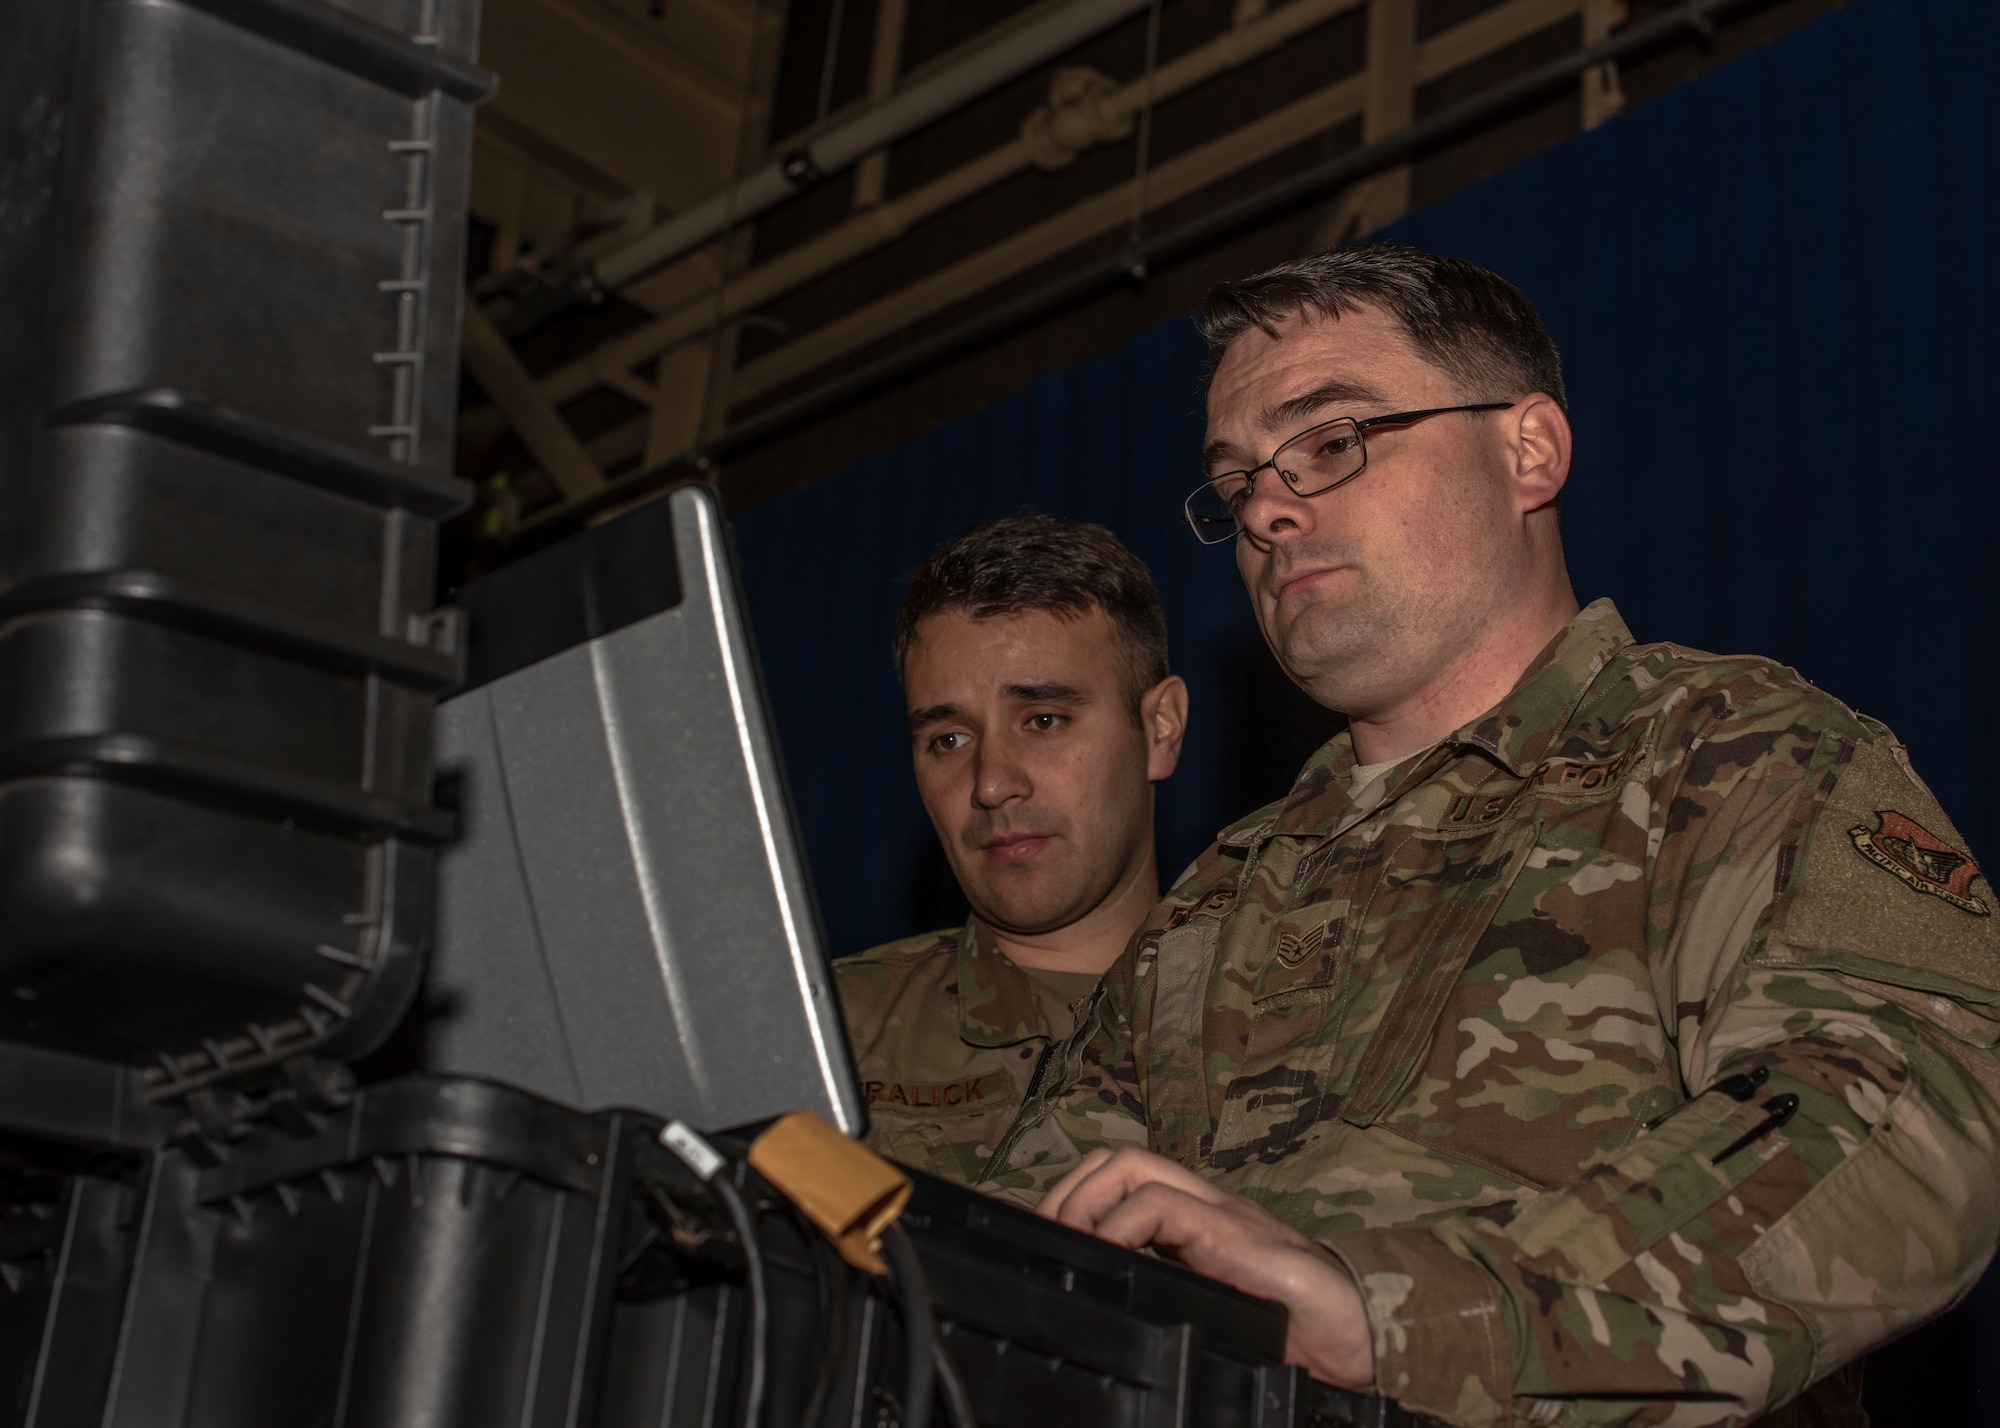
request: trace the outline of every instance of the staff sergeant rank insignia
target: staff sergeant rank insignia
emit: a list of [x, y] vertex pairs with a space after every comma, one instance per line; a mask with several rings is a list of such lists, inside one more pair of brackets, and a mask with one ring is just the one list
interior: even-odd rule
[[1936, 896], [1976, 915], [1987, 916], [1991, 911], [1984, 901], [1971, 895], [1971, 882], [1981, 871], [1969, 854], [1953, 848], [1910, 819], [1892, 810], [1878, 810], [1879, 827], [1874, 830], [1858, 825], [1850, 829], [1850, 836], [1860, 854], [1899, 878], [1920, 893]]

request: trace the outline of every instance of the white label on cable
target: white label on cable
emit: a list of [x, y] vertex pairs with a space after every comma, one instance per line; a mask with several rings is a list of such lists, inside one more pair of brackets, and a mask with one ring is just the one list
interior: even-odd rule
[[667, 1123], [659, 1135], [660, 1142], [684, 1161], [700, 1180], [707, 1182], [726, 1166], [726, 1160], [696, 1132], [682, 1121], [674, 1120]]

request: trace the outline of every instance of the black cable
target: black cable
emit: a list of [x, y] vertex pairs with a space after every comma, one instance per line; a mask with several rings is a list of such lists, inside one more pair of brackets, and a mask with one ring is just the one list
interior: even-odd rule
[[752, 1215], [736, 1185], [730, 1179], [736, 1168], [698, 1133], [684, 1123], [674, 1119], [661, 1128], [658, 1141], [681, 1160], [723, 1205], [733, 1223], [745, 1261], [751, 1308], [750, 1363], [743, 1418], [744, 1428], [760, 1428], [766, 1386], [769, 1330], [769, 1296], [764, 1257]]
[[749, 1382], [746, 1390], [743, 1420], [744, 1428], [760, 1428], [766, 1384], [769, 1319], [768, 1287], [761, 1245], [749, 1209], [726, 1171], [712, 1177], [707, 1183], [727, 1211], [734, 1225], [745, 1260], [750, 1299], [751, 1327]]
[[823, 1237], [808, 1229], [818, 1299], [819, 1315], [819, 1362], [807, 1403], [800, 1416], [801, 1428], [814, 1428], [842, 1368], [849, 1337], [849, 1273], [846, 1264]]
[[933, 1337], [933, 1359], [937, 1382], [951, 1428], [977, 1428], [969, 1397], [945, 1336], [940, 1333]]
[[[891, 1282], [903, 1317], [911, 1371], [907, 1383], [904, 1428], [927, 1428], [933, 1393], [941, 1394], [951, 1428], [977, 1428], [968, 1393], [944, 1335], [938, 1331], [926, 1273], [908, 1234], [900, 1225], [893, 1224], [884, 1232], [884, 1252], [891, 1271]], [[920, 1384], [917, 1369], [927, 1362], [930, 1372]], [[921, 1402], [921, 1413], [914, 1407]]]
[[912, 1242], [901, 1226], [892, 1223], [883, 1234], [883, 1246], [891, 1289], [897, 1301], [903, 1323], [906, 1365], [902, 1428], [929, 1428], [935, 1384], [936, 1352], [935, 1322], [927, 1279]]

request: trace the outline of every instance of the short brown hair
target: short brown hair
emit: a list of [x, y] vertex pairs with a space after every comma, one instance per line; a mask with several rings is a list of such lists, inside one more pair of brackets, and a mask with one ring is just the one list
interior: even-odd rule
[[1074, 619], [1096, 606], [1110, 618], [1127, 658], [1126, 695], [1136, 718], [1143, 695], [1169, 675], [1166, 623], [1162, 604], [1147, 567], [1108, 530], [1095, 524], [1023, 513], [974, 524], [955, 540], [935, 551], [913, 574], [896, 623], [894, 654], [899, 679], [904, 676], [907, 653], [919, 622], [933, 614], [958, 611], [976, 620], [1038, 612]]
[[1568, 410], [1558, 354], [1532, 305], [1516, 287], [1477, 265], [1392, 244], [1376, 243], [1334, 249], [1218, 286], [1208, 296], [1199, 320], [1212, 360], [1219, 363], [1229, 344], [1253, 326], [1275, 336], [1276, 323], [1310, 310], [1334, 319], [1370, 304], [1395, 317], [1421, 356], [1452, 377], [1468, 400], [1516, 399], [1538, 391]]

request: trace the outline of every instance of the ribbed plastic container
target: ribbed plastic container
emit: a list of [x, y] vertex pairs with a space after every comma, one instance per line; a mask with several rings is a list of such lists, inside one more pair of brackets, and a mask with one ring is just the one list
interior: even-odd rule
[[549, 1428], [590, 1423], [630, 1189], [628, 1143], [651, 1128], [617, 1112], [588, 1116], [485, 1082], [409, 1078], [365, 1089], [339, 1113], [282, 1117], [225, 1146], [193, 1141], [158, 1155], [137, 1232], [141, 1241], [103, 1420], [105, 1428], [389, 1428], [396, 1426]]
[[385, 1038], [413, 996], [428, 920], [433, 848], [453, 827], [431, 792], [431, 701], [462, 669], [458, 622], [431, 612], [436, 525], [467, 497], [449, 474], [471, 109], [491, 85], [475, 67], [477, 0], [12, 0], [0, 8], [0, 91], [13, 118], [0, 141], [0, 505], [0, 987], [0, 1037], [149, 1065], [156, 1090], [170, 1093], [310, 1051], [351, 1058]]
[[[188, 1128], [171, 1147], [116, 1174], [86, 1157], [26, 1154], [0, 1224], [0, 1425], [121, 1428], [650, 1428], [741, 1423], [752, 1348], [746, 1261], [729, 1219], [707, 1189], [657, 1143], [658, 1120], [617, 1111], [586, 1115], [490, 1082], [414, 1076], [365, 1088], [335, 1111], [282, 1097], [207, 1135]], [[903, 1221], [926, 1269], [938, 1321], [980, 1423], [995, 1428], [1385, 1428], [1407, 1421], [1390, 1403], [1318, 1386], [1282, 1363], [1285, 1311], [1154, 1259], [1129, 1253], [923, 1176]], [[769, 1294], [765, 1424], [874, 1428], [905, 1422], [905, 1331], [886, 1283], [849, 1269], [753, 1172], [730, 1170], [757, 1220]]]
[[[1113, 1247], [954, 1185], [919, 1175], [902, 1219], [927, 1273], [940, 1334], [957, 1363], [976, 1421], [991, 1428], [1398, 1428], [1412, 1421], [1389, 1401], [1330, 1388], [1283, 1364], [1286, 1310], [1159, 1260]], [[750, 1347], [746, 1292], [726, 1246], [720, 1257], [681, 1244], [696, 1204], [681, 1186], [679, 1219], [659, 1216], [657, 1194], [641, 1203], [659, 1230], [647, 1255], [628, 1247], [603, 1371], [598, 1428], [739, 1422]], [[770, 1286], [767, 1423], [807, 1423], [819, 1428], [873, 1428], [904, 1421], [905, 1338], [899, 1313], [880, 1284], [849, 1271], [766, 1191], [759, 1223]], [[673, 1178], [647, 1148], [636, 1152], [639, 1182]], [[761, 1183], [752, 1176], [746, 1198], [758, 1202]]]
[[55, 1144], [0, 1136], [0, 1424], [12, 1428], [56, 1428], [97, 1423], [104, 1405], [136, 1242], [134, 1222], [139, 1199], [134, 1182], [138, 1161], [115, 1163], [113, 1157], [80, 1153]]

